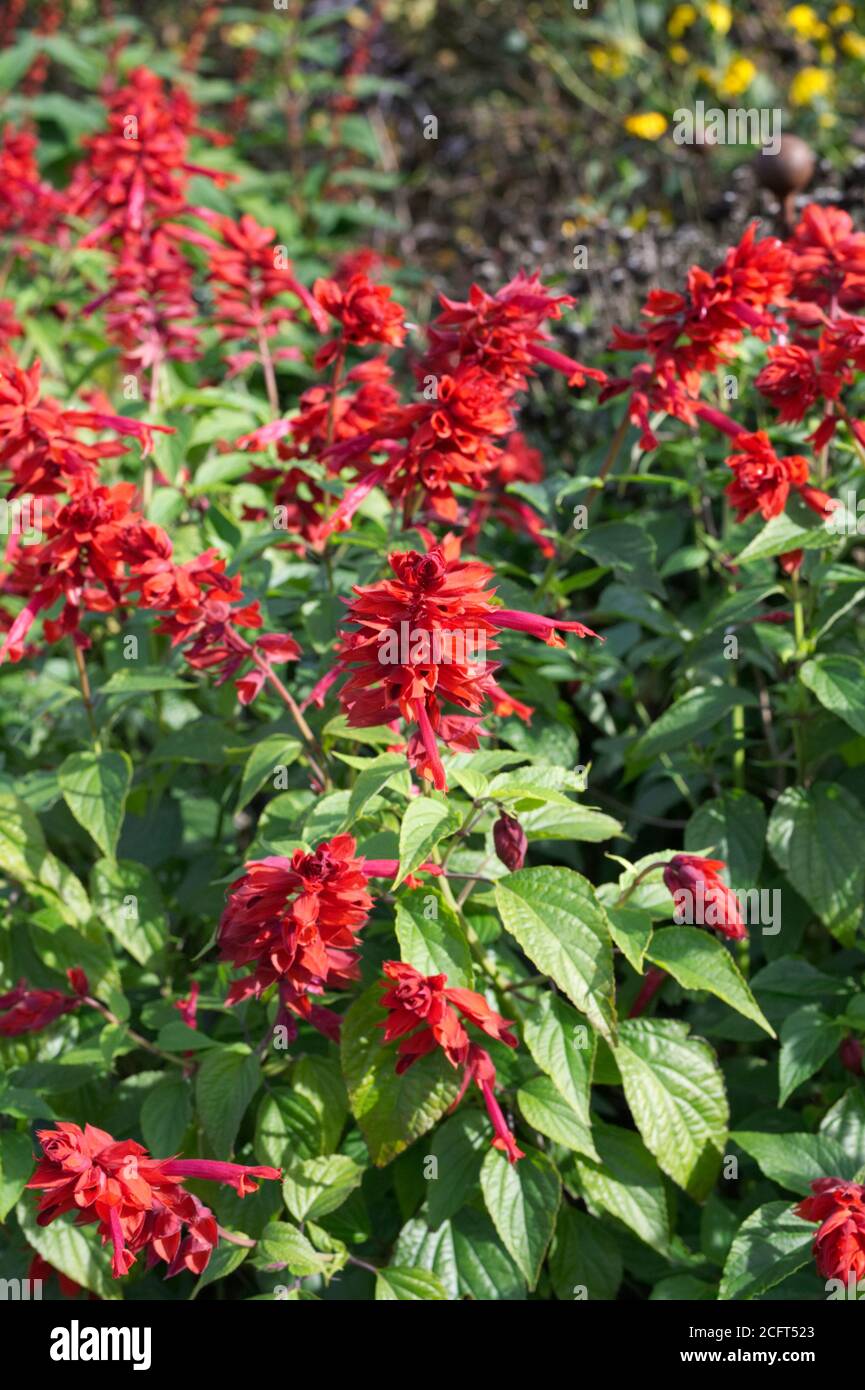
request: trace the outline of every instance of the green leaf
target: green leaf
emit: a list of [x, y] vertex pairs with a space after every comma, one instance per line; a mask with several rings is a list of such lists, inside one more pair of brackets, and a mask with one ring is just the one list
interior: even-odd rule
[[857, 1084], [850, 1087], [825, 1115], [820, 1125], [820, 1134], [838, 1144], [846, 1156], [858, 1164], [862, 1162], [862, 1156], [865, 1152], [865, 1091]]
[[[658, 1165], [636, 1133], [595, 1121], [594, 1138], [601, 1159], [597, 1161], [578, 1155], [572, 1162], [578, 1190], [591, 1207], [600, 1209], [617, 1218], [648, 1245], [662, 1253], [668, 1251], [671, 1235], [666, 1194]], [[565, 1177], [568, 1183], [570, 1169]]]
[[276, 1167], [285, 1167], [294, 1159], [318, 1156], [322, 1149], [321, 1120], [309, 1098], [286, 1090], [278, 1089], [266, 1093], [258, 1106], [254, 1142], [256, 1157], [260, 1163]]
[[322, 1273], [335, 1264], [333, 1255], [318, 1252], [304, 1234], [289, 1222], [273, 1221], [266, 1225], [257, 1246], [256, 1257], [268, 1265], [282, 1265], [299, 1278]]
[[490, 1141], [490, 1129], [488, 1119], [479, 1111], [461, 1107], [458, 1112], [438, 1126], [430, 1145], [430, 1154], [436, 1161], [435, 1176], [428, 1179], [427, 1192], [427, 1217], [430, 1227], [434, 1229], [460, 1209], [479, 1187], [481, 1166]]
[[301, 750], [301, 745], [299, 741], [282, 734], [272, 734], [255, 745], [250, 753], [243, 770], [235, 812], [240, 812], [268, 779], [272, 777], [277, 767], [288, 767], [298, 756]]
[[787, 1202], [778, 1201], [766, 1204], [753, 1212], [741, 1225], [728, 1254], [718, 1294], [720, 1300], [742, 1299], [746, 1300], [758, 1298], [809, 1262], [816, 1226], [795, 1216]]
[[550, 839], [560, 839], [596, 843], [619, 836], [622, 832], [621, 822], [601, 811], [569, 800], [565, 805], [550, 804], [519, 813], [520, 822], [529, 842]]
[[84, 1229], [74, 1226], [70, 1216], [58, 1218], [43, 1228], [36, 1223], [36, 1202], [26, 1197], [16, 1207], [17, 1219], [28, 1244], [54, 1268], [102, 1299], [110, 1300], [122, 1298], [121, 1280], [115, 1281], [111, 1275], [110, 1246], [102, 1247], [93, 1225]]
[[589, 882], [575, 871], [562, 867], [525, 868], [503, 878], [495, 884], [495, 895], [503, 923], [538, 970], [549, 976], [607, 1039], [613, 1041], [616, 1025], [612, 947], [606, 914]]
[[295, 1095], [309, 1102], [317, 1114], [321, 1130], [321, 1153], [326, 1154], [334, 1152], [338, 1146], [346, 1118], [349, 1112], [348, 1099], [340, 1068], [336, 1060], [330, 1057], [310, 1055], [299, 1059], [292, 1067], [292, 1087]]
[[845, 722], [860, 735], [865, 735], [865, 662], [854, 656], [842, 654], [820, 654], [804, 663], [800, 670], [801, 681], [812, 691], [823, 706]]
[[379, 1269], [376, 1276], [375, 1301], [441, 1301], [447, 1299], [447, 1293], [438, 1277], [430, 1271], [414, 1267], [391, 1266], [387, 1268]]
[[779, 1106], [783, 1106], [799, 1085], [817, 1072], [828, 1058], [838, 1049], [845, 1033], [843, 1026], [823, 1013], [819, 1006], [813, 1003], [804, 1006], [787, 1017], [781, 1027], [781, 1046], [779, 1058]]
[[[819, 523], [802, 525], [787, 511], [770, 520], [737, 556], [737, 564], [745, 565], [797, 549], [823, 548], [832, 545], [837, 538], [827, 527]], [[808, 513], [809, 523], [814, 523], [813, 514]]]
[[194, 1300], [203, 1289], [209, 1284], [225, 1278], [241, 1265], [250, 1254], [250, 1249], [223, 1240], [214, 1252], [206, 1268], [197, 1281], [190, 1296], [190, 1301]]
[[549, 1263], [550, 1274], [557, 1299], [568, 1301], [587, 1296], [589, 1300], [615, 1301], [623, 1271], [621, 1255], [613, 1234], [600, 1220], [564, 1204], [559, 1212]]
[[587, 1147], [582, 1147], [581, 1151], [597, 1157], [591, 1140], [590, 1091], [596, 1048], [596, 1037], [580, 1017], [560, 996], [549, 993], [527, 1010], [522, 1021], [523, 1039], [534, 1061], [551, 1079], [560, 1094], [579, 1119], [586, 1134]]
[[126, 799], [132, 776], [132, 762], [125, 753], [113, 752], [83, 752], [69, 755], [59, 767], [57, 777], [64, 798], [76, 820], [91, 836], [105, 856], [114, 859], [123, 818]]
[[752, 1131], [733, 1131], [730, 1138], [756, 1161], [763, 1175], [783, 1187], [803, 1195], [810, 1195], [811, 1181], [830, 1175], [852, 1180], [858, 1169], [857, 1160], [847, 1155], [838, 1143], [822, 1134], [798, 1133], [777, 1134]]
[[473, 1208], [465, 1208], [433, 1231], [421, 1217], [408, 1221], [400, 1233], [393, 1254], [396, 1263], [427, 1269], [436, 1274], [451, 1299], [468, 1298], [477, 1301], [522, 1300], [527, 1296], [525, 1282], [511, 1257], [503, 1246], [486, 1214]]
[[338, 1209], [362, 1180], [364, 1170], [348, 1156], [334, 1154], [329, 1156], [302, 1161], [292, 1164], [283, 1182], [283, 1196], [290, 1212], [300, 1223], [309, 1218], [316, 1220]]
[[842, 786], [831, 783], [818, 783], [810, 788], [787, 788], [776, 801], [769, 823], [768, 842], [771, 853], [793, 886], [824, 924], [843, 945], [852, 946], [862, 915], [865, 896], [865, 859], [861, 851], [862, 809], [855, 797]]
[[633, 764], [649, 762], [700, 737], [727, 717], [734, 707], [755, 703], [754, 698], [748, 691], [723, 684], [693, 688], [673, 703], [635, 742], [629, 750], [628, 761]]
[[26, 886], [29, 892], [55, 909], [68, 924], [74, 927], [85, 925], [92, 915], [92, 908], [83, 886], [74, 874], [48, 850], [39, 820], [29, 805], [8, 793], [0, 791], [0, 869]]
[[230, 1045], [210, 1050], [205, 1056], [196, 1077], [196, 1105], [208, 1138], [218, 1157], [227, 1159], [231, 1154], [241, 1121], [248, 1105], [261, 1083], [261, 1069], [258, 1057], [244, 1044], [235, 1043]]
[[19, 1200], [26, 1184], [34, 1170], [33, 1145], [29, 1134], [7, 1129], [0, 1131], [0, 1222], [4, 1222], [8, 1214]]
[[772, 1037], [777, 1036], [762, 1012], [730, 953], [723, 944], [704, 930], [694, 927], [667, 927], [655, 933], [646, 958], [667, 971], [686, 990], [708, 990], [742, 1015], [756, 1023]]
[[178, 691], [195, 694], [195, 686], [192, 682], [167, 674], [160, 668], [139, 671], [128, 668], [122, 668], [113, 672], [99, 692], [99, 696], [127, 696], [132, 697], [162, 691]]
[[471, 988], [473, 984], [472, 958], [468, 942], [459, 919], [438, 891], [426, 887], [403, 894], [396, 904], [396, 932], [402, 960], [412, 965], [424, 975], [446, 973], [449, 986]]
[[416, 1062], [399, 1077], [396, 1073], [396, 1044], [384, 1045], [381, 1024], [387, 1015], [380, 1005], [381, 987], [376, 983], [353, 1004], [344, 1016], [341, 1031], [341, 1059], [351, 1110], [358, 1122], [376, 1167], [386, 1165], [416, 1139], [428, 1131], [453, 1103], [459, 1091], [459, 1076], [448, 1063], [440, 1049]]
[[598, 564], [613, 569], [616, 579], [644, 590], [663, 596], [664, 588], [655, 572], [656, 546], [653, 537], [642, 526], [629, 522], [610, 522], [593, 526], [583, 534], [579, 534], [578, 548], [588, 554]]
[[643, 972], [645, 954], [652, 940], [653, 925], [651, 915], [634, 907], [606, 907], [611, 937], [635, 971], [640, 974]]
[[394, 883], [394, 889], [425, 860], [441, 839], [458, 829], [461, 822], [459, 814], [431, 796], [419, 796], [408, 803], [400, 828], [399, 845], [400, 872]]
[[171, 1074], [159, 1081], [147, 1095], [141, 1107], [141, 1127], [146, 1147], [154, 1154], [172, 1154], [178, 1150], [192, 1118], [192, 1100], [190, 1083], [182, 1076]]
[[554, 1229], [561, 1197], [561, 1180], [551, 1160], [539, 1151], [528, 1149], [523, 1158], [512, 1164], [500, 1150], [491, 1147], [481, 1168], [481, 1184], [486, 1208], [501, 1239], [531, 1289], [535, 1288]]
[[563, 1097], [550, 1078], [544, 1076], [532, 1079], [517, 1091], [517, 1099], [522, 1115], [529, 1126], [553, 1142], [593, 1157], [598, 1157], [592, 1140], [590, 1128]]
[[158, 965], [168, 934], [168, 926], [159, 889], [150, 870], [143, 865], [126, 860], [101, 859], [94, 864], [90, 877], [90, 892], [94, 907], [100, 919], [127, 952], [142, 966], [153, 968]]
[[365, 766], [360, 772], [351, 790], [347, 817], [345, 823], [347, 827], [355, 822], [368, 802], [383, 790], [393, 778], [407, 769], [407, 762], [404, 754], [384, 753], [371, 760], [365, 760]]
[[160, 1029], [157, 1040], [158, 1046], [164, 1050], [174, 1052], [197, 1051], [220, 1046], [218, 1042], [199, 1030], [190, 1028], [182, 1019], [178, 1018], [167, 1023]]
[[762, 861], [767, 821], [762, 803], [755, 797], [741, 789], [729, 789], [720, 796], [704, 802], [691, 817], [685, 830], [684, 842], [686, 851], [694, 853], [711, 849], [713, 857], [723, 860], [727, 865], [730, 882], [739, 890], [757, 885]]
[[375, 1277], [375, 1300], [382, 1302], [394, 1301], [425, 1302], [432, 1300], [444, 1301], [448, 1294], [438, 1276], [426, 1269], [407, 1268], [403, 1265], [392, 1265], [387, 1269], [380, 1269]]
[[646, 1147], [653, 1153], [661, 1168], [697, 1201], [703, 1200], [713, 1187], [719, 1171], [728, 1130], [729, 1112], [723, 1076], [711, 1047], [701, 1039], [688, 1037], [688, 1025], [677, 1020], [631, 1020], [622, 1022], [615, 1054], [628, 1104]]

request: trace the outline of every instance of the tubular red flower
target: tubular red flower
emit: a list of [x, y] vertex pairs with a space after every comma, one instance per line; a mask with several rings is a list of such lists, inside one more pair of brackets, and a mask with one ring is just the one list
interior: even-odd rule
[[811, 1182], [812, 1196], [805, 1199], [795, 1208], [796, 1214], [806, 1220], [821, 1223], [814, 1241], [813, 1250], [819, 1274], [826, 1279], [835, 1278], [847, 1283], [850, 1275], [856, 1285], [865, 1277], [865, 1187], [857, 1183], [847, 1182], [837, 1177], [828, 1177]]
[[[497, 648], [496, 635], [504, 627], [526, 632], [556, 646], [564, 646], [560, 631], [572, 631], [581, 636], [595, 635], [581, 623], [493, 607], [493, 591], [486, 587], [494, 572], [481, 562], [460, 559], [460, 542], [450, 535], [437, 544], [430, 543], [428, 552], [393, 553], [388, 558], [394, 578], [356, 589], [346, 615], [353, 628], [341, 630], [338, 652], [340, 665], [348, 677], [339, 696], [351, 727], [390, 723], [398, 715], [418, 729], [409, 739], [409, 761], [441, 791], [447, 788], [437, 740], [456, 751], [476, 749], [481, 722], [471, 716], [479, 713], [488, 697], [501, 701], [504, 694], [492, 678], [496, 668], [486, 657]], [[445, 702], [470, 713], [457, 716], [443, 713]], [[529, 713], [523, 705], [517, 712]]]
[[[253, 965], [255, 972], [232, 985], [227, 1001], [231, 1004], [260, 993], [273, 984], [278, 984], [281, 1008], [315, 1025], [326, 1016], [313, 1013], [312, 996], [343, 988], [358, 977], [358, 935], [367, 920], [373, 901], [368, 891], [366, 866], [351, 835], [339, 835], [321, 845], [311, 854], [297, 849], [290, 859], [278, 856], [248, 863], [230, 890], [218, 933], [220, 957], [238, 967]], [[377, 873], [383, 866], [371, 863], [371, 873]]]
[[[70, 997], [59, 990], [31, 988], [23, 978], [12, 990], [0, 996], [0, 1036], [10, 1037], [42, 1031], [68, 1012], [73, 1011], [81, 1006], [82, 1000], [78, 993]], [[86, 978], [79, 972], [83, 978], [86, 986]]]
[[512, 1163], [523, 1156], [507, 1126], [494, 1094], [495, 1069], [488, 1053], [470, 1040], [464, 1023], [478, 1027], [487, 1035], [511, 1047], [518, 1046], [511, 1024], [489, 1007], [482, 995], [465, 988], [446, 988], [447, 975], [424, 976], [405, 962], [387, 961], [382, 968], [388, 982], [380, 1001], [388, 1014], [382, 1025], [386, 1044], [398, 1038], [396, 1072], [401, 1075], [420, 1058], [440, 1047], [451, 1066], [463, 1068], [462, 1085], [454, 1105], [459, 1103], [470, 1081], [474, 1080], [482, 1093], [495, 1130], [494, 1146], [503, 1150]]
[[256, 1190], [256, 1179], [279, 1180], [282, 1170], [201, 1160], [151, 1159], [143, 1146], [131, 1140], [117, 1141], [109, 1134], [88, 1124], [83, 1130], [75, 1123], [59, 1122], [56, 1129], [38, 1131], [43, 1157], [26, 1187], [42, 1191], [38, 1207], [38, 1225], [45, 1226], [68, 1211], [76, 1211], [78, 1225], [97, 1223], [102, 1242], [112, 1244], [114, 1278], [126, 1275], [143, 1249], [149, 1265], [160, 1259], [168, 1264], [167, 1278], [186, 1268], [198, 1275], [206, 1268], [219, 1236], [213, 1213], [183, 1187], [184, 1178], [193, 1177], [231, 1184], [240, 1196]]
[[747, 928], [742, 920], [737, 895], [723, 883], [717, 872], [727, 867], [724, 861], [711, 860], [688, 854], [674, 856], [665, 867], [663, 875], [664, 883], [676, 901], [677, 913], [681, 912], [686, 921], [711, 927], [730, 939], [741, 939], [747, 937]]
[[804, 456], [794, 454], [779, 459], [765, 431], [753, 433], [740, 432], [736, 441], [742, 451], [728, 457], [726, 461], [735, 474], [734, 480], [724, 489], [737, 511], [737, 520], [741, 522], [758, 510], [767, 521], [783, 512], [791, 490], [797, 491], [804, 502], [821, 516], [828, 516], [837, 504], [824, 493], [808, 484], [809, 462]]

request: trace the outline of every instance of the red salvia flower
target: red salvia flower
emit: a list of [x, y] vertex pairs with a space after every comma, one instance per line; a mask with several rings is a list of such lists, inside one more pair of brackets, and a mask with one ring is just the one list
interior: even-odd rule
[[[496, 634], [504, 627], [527, 633], [555, 646], [563, 646], [562, 630], [595, 637], [582, 623], [493, 607], [493, 591], [485, 587], [494, 578], [492, 569], [480, 562], [459, 560], [459, 541], [451, 535], [425, 553], [391, 553], [389, 561], [394, 577], [369, 586], [355, 587], [347, 616], [354, 629], [342, 631], [338, 658], [348, 677], [339, 697], [352, 728], [388, 723], [399, 716], [418, 730], [409, 743], [409, 761], [440, 790], [447, 786], [437, 747], [437, 736], [455, 751], [476, 749], [481, 722], [474, 718], [495, 688], [486, 653], [497, 648]], [[442, 706], [447, 702], [470, 714], [458, 716], [445, 715]]]
[[814, 1180], [811, 1184], [813, 1196], [806, 1198], [795, 1208], [796, 1214], [806, 1220], [820, 1223], [813, 1247], [818, 1273], [826, 1279], [841, 1279], [846, 1285], [850, 1276], [856, 1286], [865, 1276], [865, 1186], [835, 1177]]
[[835, 301], [842, 309], [853, 310], [865, 303], [865, 233], [854, 232], [852, 220], [847, 212], [837, 207], [825, 207], [812, 203], [805, 208], [793, 235], [787, 243], [793, 277], [791, 299], [814, 303], [828, 309]]
[[778, 412], [778, 419], [780, 423], [800, 421], [821, 397], [831, 401], [837, 398], [845, 381], [836, 373], [822, 371], [818, 354], [801, 345], [788, 344], [767, 349], [768, 364], [757, 376], [755, 385]]
[[[344, 988], [358, 976], [358, 934], [366, 923], [373, 901], [367, 886], [371, 877], [395, 877], [400, 869], [397, 861], [366, 861], [356, 854], [356, 843], [351, 835], [339, 835], [319, 846], [312, 854], [297, 849], [291, 858], [276, 856], [246, 864], [242, 876], [232, 885], [219, 927], [220, 957], [238, 967], [254, 965], [254, 973], [232, 984], [228, 997], [229, 1005], [256, 996], [275, 982], [279, 985], [280, 1021], [288, 1021], [289, 1013], [310, 1022], [330, 1036], [338, 1035], [339, 1015], [314, 1005], [311, 998], [330, 990]], [[421, 870], [439, 873], [439, 866], [426, 862]], [[409, 886], [419, 881], [409, 876]]]
[[48, 243], [56, 234], [66, 207], [66, 199], [42, 179], [35, 156], [37, 137], [29, 131], [17, 131], [8, 124], [4, 129], [0, 149], [0, 184], [4, 191], [0, 215], [0, 238], [7, 240], [8, 246], [15, 254], [26, 253], [28, 242]]
[[766, 432], [747, 433], [743, 431], [738, 434], [736, 441], [740, 451], [725, 460], [736, 476], [725, 490], [737, 512], [737, 520], [742, 521], [757, 511], [767, 520], [779, 515], [784, 510], [791, 489], [796, 491], [807, 505], [825, 519], [838, 504], [826, 494], [808, 484], [809, 462], [804, 456], [794, 455], [778, 458]]
[[737, 896], [718, 875], [726, 866], [725, 861], [711, 860], [692, 855], [675, 855], [664, 868], [663, 881], [675, 900], [677, 912], [688, 922], [711, 927], [730, 939], [744, 939], [747, 935], [747, 928], [742, 919]]
[[31, 988], [23, 978], [11, 991], [0, 996], [0, 1036], [10, 1037], [42, 1031], [68, 1012], [73, 1011], [80, 1007], [89, 988], [84, 972], [77, 968], [68, 972], [71, 984], [75, 992], [71, 997], [60, 990]]
[[512, 1163], [523, 1156], [506, 1124], [494, 1095], [495, 1069], [489, 1054], [470, 1040], [465, 1024], [471, 1024], [489, 1036], [511, 1047], [518, 1046], [511, 1024], [490, 1008], [483, 996], [469, 988], [446, 988], [447, 975], [425, 976], [405, 962], [387, 961], [382, 968], [389, 982], [380, 1002], [388, 1012], [382, 1025], [386, 1044], [398, 1038], [396, 1072], [401, 1075], [420, 1058], [440, 1048], [451, 1065], [464, 1068], [463, 1084], [455, 1105], [459, 1103], [470, 1081], [474, 1080], [482, 1093], [495, 1130], [494, 1146], [503, 1150]]
[[357, 273], [343, 285], [334, 280], [318, 279], [312, 288], [315, 298], [328, 315], [336, 319], [340, 326], [340, 334], [319, 349], [313, 363], [319, 369], [326, 368], [347, 345], [361, 347], [381, 343], [395, 348], [402, 346], [406, 333], [403, 308], [392, 300], [390, 287], [378, 285], [365, 274]]
[[131, 1140], [115, 1141], [111, 1135], [89, 1124], [82, 1130], [77, 1124], [59, 1122], [56, 1129], [37, 1132], [44, 1156], [26, 1187], [42, 1191], [38, 1209], [38, 1225], [45, 1226], [68, 1211], [77, 1212], [77, 1225], [97, 1223], [103, 1244], [111, 1242], [113, 1277], [125, 1275], [144, 1249], [149, 1267], [161, 1259], [168, 1264], [167, 1278], [186, 1268], [198, 1276], [206, 1268], [219, 1235], [213, 1213], [182, 1186], [187, 1177], [231, 1184], [241, 1197], [256, 1190], [258, 1180], [279, 1180], [282, 1170], [269, 1167], [252, 1167], [208, 1160], [151, 1159], [143, 1146]]

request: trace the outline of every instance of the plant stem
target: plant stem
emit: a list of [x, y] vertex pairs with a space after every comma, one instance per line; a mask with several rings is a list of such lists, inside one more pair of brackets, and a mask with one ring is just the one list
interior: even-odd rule
[[120, 1020], [109, 1008], [93, 997], [85, 996], [84, 1002], [102, 1015], [106, 1021], [120, 1029], [141, 1048], [173, 1064], [185, 1069], [187, 1065], [186, 1061], [156, 1046]]
[[102, 751], [101, 742], [92, 699], [92, 694], [83, 651], [72, 638], [74, 656], [77, 668], [82, 697], [95, 750], [98, 754]]

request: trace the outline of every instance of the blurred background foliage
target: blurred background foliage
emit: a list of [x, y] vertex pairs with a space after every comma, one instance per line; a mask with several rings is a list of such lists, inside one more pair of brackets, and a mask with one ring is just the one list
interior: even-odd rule
[[[460, 295], [473, 278], [495, 286], [525, 264], [582, 296], [570, 330], [600, 345], [614, 321], [633, 321], [648, 283], [674, 284], [689, 259], [708, 264], [754, 215], [779, 219], [778, 202], [757, 184], [747, 146], [678, 145], [672, 138], [675, 110], [693, 106], [778, 109], [783, 130], [808, 139], [820, 158], [807, 196], [861, 207], [865, 178], [865, 129], [861, 97], [865, 60], [865, 8], [849, 4], [721, 3], [637, 3], [629, 0], [375, 0], [348, 6], [329, 0], [263, 0], [258, 5], [125, 3], [108, 0], [7, 0], [0, 25], [2, 117], [39, 123], [48, 176], [61, 181], [79, 138], [101, 122], [100, 87], [141, 62], [184, 82], [209, 118], [238, 137], [221, 162], [241, 175], [244, 204], [278, 227], [301, 263], [362, 240], [399, 260], [408, 283]], [[588, 268], [577, 269], [579, 245], [587, 246]]]

